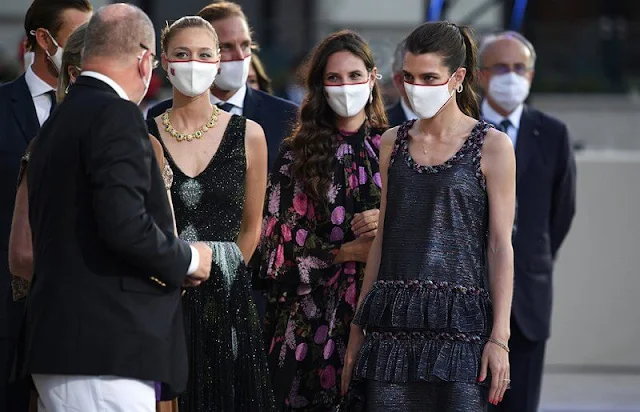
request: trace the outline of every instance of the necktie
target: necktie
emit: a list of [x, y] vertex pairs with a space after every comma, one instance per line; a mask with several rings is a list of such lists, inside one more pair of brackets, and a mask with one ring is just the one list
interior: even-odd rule
[[502, 131], [504, 133], [508, 133], [509, 127], [513, 126], [512, 125], [511, 121], [509, 119], [505, 119], [498, 124], [500, 125], [497, 125], [498, 130]]
[[235, 106], [233, 104], [229, 103], [221, 103], [223, 102], [216, 104], [217, 107], [226, 112], [230, 112]]
[[49, 114], [51, 114], [55, 108], [55, 107], [57, 103], [55, 90], [51, 90], [45, 93], [49, 96], [49, 97], [51, 100], [51, 106]]

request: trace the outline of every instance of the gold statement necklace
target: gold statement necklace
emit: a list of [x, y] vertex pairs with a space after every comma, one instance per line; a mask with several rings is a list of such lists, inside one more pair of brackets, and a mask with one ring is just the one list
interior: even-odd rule
[[171, 109], [165, 111], [162, 116], [162, 122], [165, 128], [165, 131], [168, 133], [179, 142], [181, 142], [185, 140], [190, 142], [194, 139], [202, 139], [207, 131], [215, 127], [217, 123], [220, 110], [217, 106], [214, 106], [212, 113], [207, 123], [200, 128], [196, 131], [192, 133], [188, 134], [178, 132], [172, 125], [169, 116]]

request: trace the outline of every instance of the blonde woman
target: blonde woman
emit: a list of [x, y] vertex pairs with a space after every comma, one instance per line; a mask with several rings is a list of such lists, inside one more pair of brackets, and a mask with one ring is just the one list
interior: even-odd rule
[[266, 361], [256, 309], [251, 297], [251, 284], [244, 264], [253, 254], [259, 240], [267, 176], [267, 148], [263, 130], [257, 123], [223, 111], [211, 103], [210, 87], [218, 73], [220, 54], [217, 34], [210, 24], [200, 17], [188, 16], [178, 20], [164, 30], [161, 38], [162, 64], [173, 87], [172, 107], [148, 123], [149, 130], [163, 145], [166, 157], [174, 173], [172, 191], [178, 235], [185, 241], [206, 241], [214, 251], [211, 279], [197, 287], [187, 289], [183, 299], [184, 321], [189, 352], [189, 379], [187, 390], [178, 399], [180, 412], [237, 411], [273, 411], [273, 399], [267, 372]]

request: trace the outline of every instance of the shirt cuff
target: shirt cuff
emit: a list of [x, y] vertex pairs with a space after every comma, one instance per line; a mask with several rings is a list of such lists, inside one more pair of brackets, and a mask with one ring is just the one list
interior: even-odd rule
[[191, 253], [191, 261], [187, 271], [187, 276], [193, 275], [196, 271], [198, 268], [200, 264], [200, 258], [198, 250], [193, 246], [190, 245]]

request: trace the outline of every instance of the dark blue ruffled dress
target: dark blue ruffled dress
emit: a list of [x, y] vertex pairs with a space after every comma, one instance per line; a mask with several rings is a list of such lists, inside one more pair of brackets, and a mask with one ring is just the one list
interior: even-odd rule
[[492, 311], [488, 288], [487, 244], [488, 224], [488, 201], [484, 177], [480, 169], [481, 148], [489, 125], [480, 121], [459, 151], [445, 163], [435, 166], [420, 166], [412, 158], [408, 151], [410, 121], [400, 126], [389, 168], [387, 202], [380, 269], [372, 291], [367, 295], [354, 321], [366, 330], [366, 338], [355, 367], [355, 378], [367, 380], [367, 411], [484, 411], [487, 406], [487, 383], [478, 383], [482, 351], [492, 327]]

